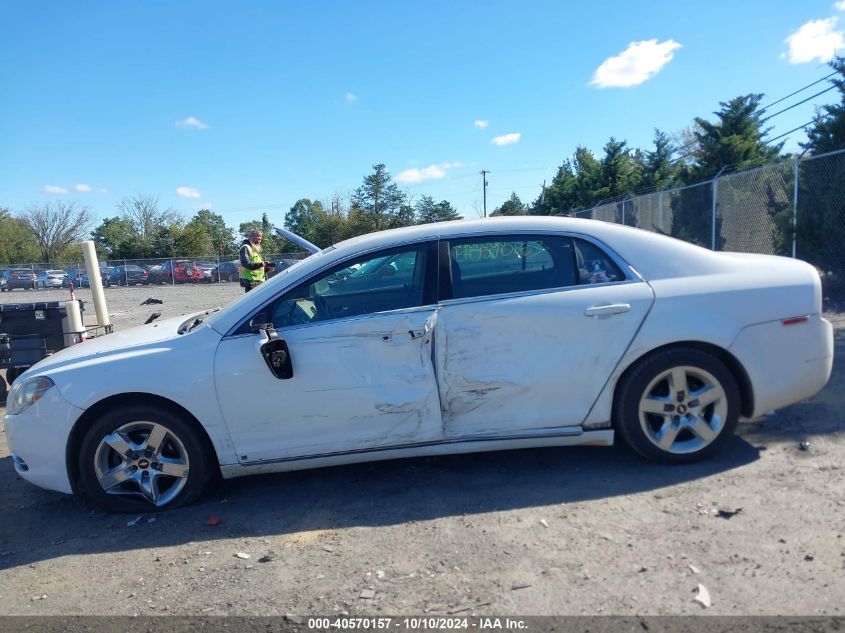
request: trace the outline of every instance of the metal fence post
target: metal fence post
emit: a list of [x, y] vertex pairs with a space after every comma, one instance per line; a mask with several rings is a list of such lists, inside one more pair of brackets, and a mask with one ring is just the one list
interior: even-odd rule
[[800, 164], [798, 159], [796, 159], [794, 165], [794, 178], [793, 201], [792, 230], [792, 258], [796, 258], [797, 254], [797, 212]]
[[723, 166], [715, 176], [713, 180], [712, 191], [712, 206], [711, 229], [711, 250], [716, 251], [716, 222], [718, 187], [718, 179], [728, 166]]
[[169, 261], [170, 265], [171, 279], [171, 285], [175, 286], [175, 275], [173, 261], [171, 258]]
[[622, 202], [622, 212], [621, 217], [623, 226], [626, 225], [626, 221], [625, 206], [627, 199], [626, 197]]

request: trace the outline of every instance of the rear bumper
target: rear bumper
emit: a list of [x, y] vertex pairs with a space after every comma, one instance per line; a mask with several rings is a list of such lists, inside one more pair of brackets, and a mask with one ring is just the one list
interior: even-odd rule
[[752, 385], [754, 397], [754, 409], [752, 417], [757, 417], [768, 411], [783, 407], [813, 396], [825, 386], [831, 374], [833, 358], [833, 329], [831, 323], [817, 315], [813, 315], [805, 322], [793, 325], [784, 325], [781, 320], [748, 326], [741, 331], [730, 348], [746, 370]]

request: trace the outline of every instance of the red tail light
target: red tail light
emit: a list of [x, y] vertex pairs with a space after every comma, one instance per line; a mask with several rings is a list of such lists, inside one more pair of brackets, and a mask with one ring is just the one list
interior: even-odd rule
[[788, 326], [795, 325], [808, 322], [810, 317], [806, 316], [798, 316], [800, 317], [795, 317], [783, 320], [781, 325]]

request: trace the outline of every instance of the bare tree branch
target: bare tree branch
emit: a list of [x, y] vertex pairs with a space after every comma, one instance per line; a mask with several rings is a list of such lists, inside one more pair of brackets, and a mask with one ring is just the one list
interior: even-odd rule
[[70, 245], [88, 237], [92, 220], [89, 209], [85, 206], [77, 207], [76, 203], [72, 202], [55, 201], [47, 203], [31, 205], [19, 216], [29, 232], [35, 237], [40, 249], [42, 261], [46, 263], [59, 260], [62, 254]]
[[184, 219], [174, 208], [159, 210], [159, 202], [157, 196], [136, 193], [135, 195], [125, 197], [117, 204], [117, 208], [125, 219], [131, 222], [138, 236], [144, 241], [149, 241], [158, 233], [162, 226], [169, 226], [175, 224], [184, 225]]

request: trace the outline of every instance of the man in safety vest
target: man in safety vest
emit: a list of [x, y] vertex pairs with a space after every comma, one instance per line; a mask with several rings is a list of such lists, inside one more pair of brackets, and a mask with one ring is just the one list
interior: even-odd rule
[[244, 240], [241, 245], [239, 252], [240, 266], [240, 284], [247, 292], [266, 280], [266, 271], [273, 267], [271, 263], [264, 261], [261, 251], [261, 247], [263, 235], [260, 230], [254, 229], [249, 233], [249, 238]]

